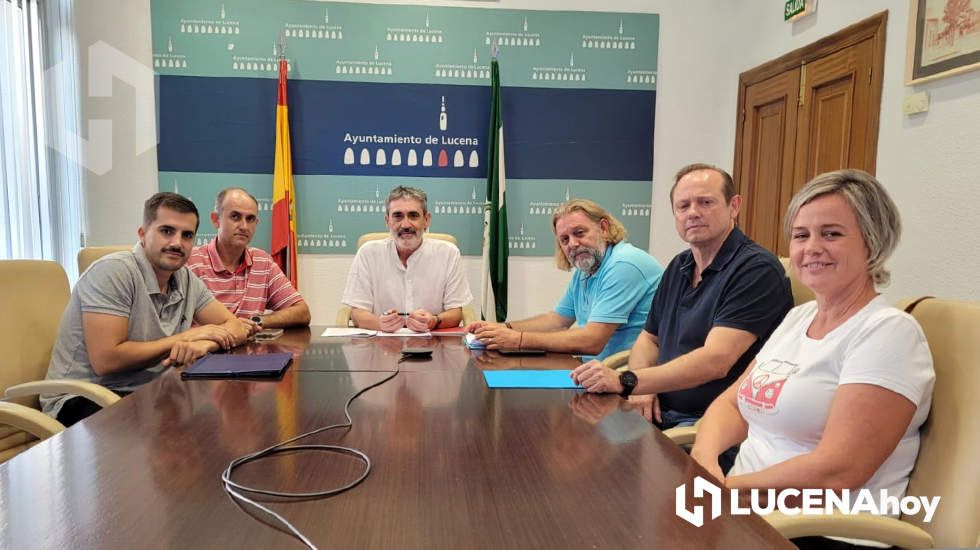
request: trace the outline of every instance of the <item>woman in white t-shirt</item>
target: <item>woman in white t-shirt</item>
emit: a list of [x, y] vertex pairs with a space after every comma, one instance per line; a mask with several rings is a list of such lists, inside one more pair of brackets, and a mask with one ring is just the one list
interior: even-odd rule
[[[792, 199], [786, 216], [791, 267], [803, 283], [814, 292], [816, 299], [790, 311], [741, 378], [712, 403], [700, 424], [692, 457], [732, 489], [871, 489], [876, 499], [883, 489], [896, 498], [903, 497], [919, 446], [919, 429], [929, 413], [934, 376], [932, 358], [921, 328], [911, 316], [889, 305], [876, 291], [876, 285], [888, 284], [889, 275], [883, 264], [898, 243], [901, 227], [898, 210], [880, 183], [873, 176], [858, 170], [844, 170], [818, 175]], [[726, 478], [717, 460], [720, 452], [741, 443], [736, 462]]]

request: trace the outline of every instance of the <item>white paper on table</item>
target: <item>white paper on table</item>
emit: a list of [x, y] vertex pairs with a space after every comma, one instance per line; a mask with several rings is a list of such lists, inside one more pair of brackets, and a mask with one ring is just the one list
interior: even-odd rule
[[327, 327], [320, 336], [325, 337], [368, 337], [375, 336], [379, 331], [357, 328]]
[[416, 332], [411, 330], [406, 327], [402, 327], [396, 331], [390, 333], [381, 331], [377, 331], [377, 336], [386, 337], [396, 336], [397, 337], [413, 336], [418, 337], [432, 337], [432, 333], [428, 331], [424, 332]]

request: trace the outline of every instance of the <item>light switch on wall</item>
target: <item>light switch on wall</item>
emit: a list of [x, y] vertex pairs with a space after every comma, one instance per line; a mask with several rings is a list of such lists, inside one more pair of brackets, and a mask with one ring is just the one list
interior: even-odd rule
[[929, 105], [929, 98], [927, 92], [921, 92], [919, 93], [910, 95], [905, 98], [903, 104], [903, 114], [908, 115], [925, 112], [928, 111]]

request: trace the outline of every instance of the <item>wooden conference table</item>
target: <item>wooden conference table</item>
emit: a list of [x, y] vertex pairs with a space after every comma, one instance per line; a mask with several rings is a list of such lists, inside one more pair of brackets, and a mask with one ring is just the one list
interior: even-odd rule
[[[0, 466], [0, 548], [238, 548], [301, 547], [300, 542], [242, 512], [221, 489], [220, 474], [232, 459], [309, 430], [343, 421], [343, 403], [356, 391], [389, 375], [395, 369], [402, 345], [435, 345], [432, 360], [402, 362], [397, 377], [365, 393], [352, 405], [353, 429], [320, 434], [308, 440], [356, 447], [370, 455], [374, 469], [361, 486], [329, 499], [275, 503], [271, 505], [321, 548], [685, 548], [789, 548], [793, 547], [759, 517], [721, 516], [698, 528], [675, 516], [675, 488], [706, 472], [635, 412], [621, 409], [619, 397], [591, 395], [571, 390], [489, 390], [481, 369], [518, 368], [569, 369], [578, 362], [570, 356], [512, 357], [468, 351], [459, 337], [439, 337], [433, 341], [401, 338], [325, 339], [318, 328], [289, 331], [273, 344], [251, 344], [240, 353], [292, 350], [295, 360], [281, 381], [181, 380], [175, 369], [114, 405]], [[286, 454], [241, 467], [236, 479], [264, 488], [291, 491], [314, 491], [341, 485], [360, 473], [361, 463], [343, 454]]]

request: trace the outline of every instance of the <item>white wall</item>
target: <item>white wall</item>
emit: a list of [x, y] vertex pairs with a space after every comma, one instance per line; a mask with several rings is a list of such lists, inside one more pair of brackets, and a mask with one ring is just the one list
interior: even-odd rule
[[[877, 175], [890, 190], [904, 216], [904, 239], [892, 262], [893, 283], [885, 292], [890, 299], [927, 293], [957, 299], [979, 299], [971, 275], [977, 270], [980, 246], [973, 236], [980, 233], [980, 219], [971, 209], [980, 203], [980, 190], [970, 178], [980, 167], [980, 71], [910, 88], [903, 86], [908, 2], [904, 0], [821, 0], [817, 14], [796, 23], [783, 23], [781, 3], [692, 0], [681, 2], [666, 0], [502, 0], [488, 4], [446, 0], [400, 3], [513, 9], [546, 9], [659, 13], [661, 17], [654, 165], [651, 253], [664, 264], [684, 246], [675, 233], [667, 198], [673, 172], [682, 165], [695, 161], [715, 163], [729, 170], [732, 166], [738, 74], [880, 11], [889, 10]], [[88, 229], [91, 244], [131, 242], [143, 200], [157, 189], [155, 149], [135, 156], [129, 139], [114, 144], [115, 169], [101, 177], [87, 173]], [[78, 36], [82, 48], [100, 39], [150, 66], [149, 0], [78, 0]], [[512, 319], [550, 309], [562, 292], [569, 274], [556, 270], [550, 258], [515, 258], [511, 259], [510, 310]], [[352, 257], [305, 255], [300, 257], [300, 288], [310, 302], [315, 323], [332, 323]], [[86, 99], [82, 111], [87, 118], [110, 118], [125, 130], [132, 114], [132, 92], [117, 82], [113, 99]], [[901, 115], [901, 102], [907, 94], [921, 90], [930, 92], [931, 111], [911, 118]], [[479, 260], [465, 260], [473, 291], [479, 288]]]
[[[90, 69], [89, 48], [101, 41], [152, 70], [152, 53], [150, 35], [150, 0], [76, 0], [74, 4], [74, 27], [79, 50], [82, 101], [81, 114], [83, 133], [91, 120], [112, 120], [111, 151], [98, 151], [100, 155], [111, 154], [112, 169], [100, 175], [86, 170], [83, 182], [86, 209], [84, 232], [89, 245], [136, 243], [136, 230], [141, 221], [142, 203], [157, 190], [157, 158], [155, 146], [142, 152], [137, 150], [137, 134], [152, 144], [157, 142], [154, 120], [138, 122], [134, 88], [116, 79], [112, 89], [113, 97], [91, 97], [87, 94]], [[144, 80], [140, 86], [152, 90], [154, 82]], [[95, 139], [86, 133], [82, 138]]]
[[[745, 41], [735, 64], [743, 71], [882, 11], [888, 10], [884, 75], [877, 159], [877, 176], [888, 189], [901, 212], [904, 226], [902, 242], [888, 265], [893, 275], [892, 284], [882, 292], [892, 301], [905, 297], [927, 294], [954, 299], [979, 300], [975, 274], [980, 266], [980, 218], [975, 210], [980, 204], [980, 190], [976, 176], [980, 171], [980, 72], [968, 73], [911, 87], [904, 86], [909, 3], [904, 0], [821, 0], [816, 14], [795, 23], [784, 23], [778, 6], [736, 15], [732, 23], [754, 39]], [[901, 114], [905, 96], [925, 90], [930, 95], [930, 109], [926, 113], [909, 116]], [[733, 106], [725, 121], [733, 128], [737, 86], [733, 81], [723, 102]], [[734, 146], [732, 141], [724, 146], [732, 152]]]

